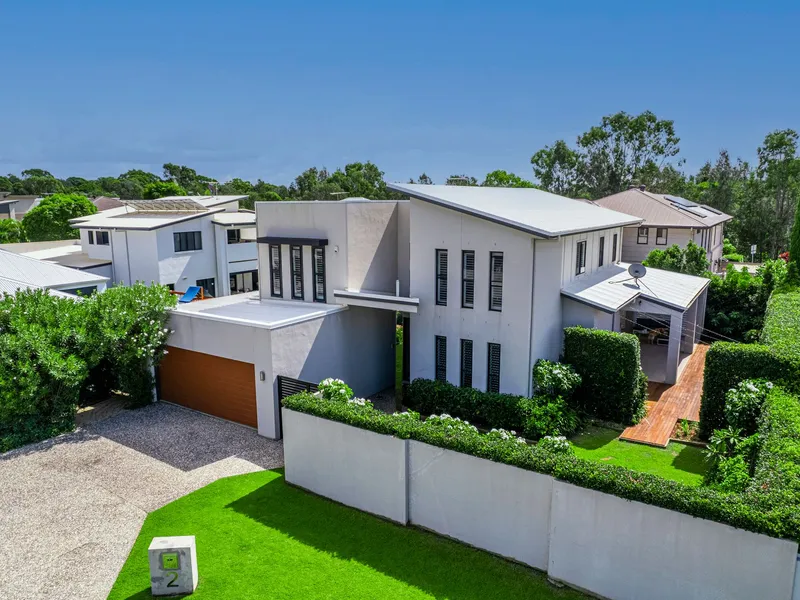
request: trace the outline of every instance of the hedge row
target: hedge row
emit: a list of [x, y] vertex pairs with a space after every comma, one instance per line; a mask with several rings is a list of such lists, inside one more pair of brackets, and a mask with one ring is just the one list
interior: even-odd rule
[[462, 388], [446, 382], [424, 379], [415, 379], [409, 386], [404, 396], [404, 404], [409, 407], [426, 415], [435, 414], [446, 414], [463, 419], [486, 428], [501, 428], [522, 433], [528, 438], [536, 440], [546, 435], [569, 435], [577, 429], [578, 423], [577, 415], [562, 399], [540, 395], [533, 398], [529, 398], [508, 394], [485, 392], [472, 388]]
[[634, 423], [644, 416], [647, 396], [647, 379], [641, 369], [640, 343], [634, 335], [581, 327], [567, 327], [565, 331], [564, 353], [563, 362], [572, 366], [582, 379], [582, 383], [573, 397], [572, 403], [578, 410], [606, 420], [624, 424]]
[[800, 291], [795, 291], [783, 293], [776, 291], [769, 300], [767, 307], [761, 341], [780, 355], [800, 360]]
[[766, 508], [759, 505], [748, 494], [727, 494], [703, 487], [694, 487], [618, 466], [604, 464], [550, 451], [546, 449], [521, 443], [517, 438], [499, 439], [496, 434], [483, 434], [460, 427], [426, 427], [416, 414], [390, 415], [374, 410], [371, 405], [362, 406], [346, 402], [330, 402], [306, 392], [282, 400], [286, 408], [404, 439], [410, 439], [553, 476], [557, 479], [627, 499], [654, 505], [775, 537], [800, 540], [800, 516], [793, 505], [775, 504]]
[[755, 473], [748, 491], [767, 509], [777, 506], [800, 506], [800, 403], [796, 397], [779, 388], [773, 388], [764, 404], [759, 430], [760, 448], [755, 463]]

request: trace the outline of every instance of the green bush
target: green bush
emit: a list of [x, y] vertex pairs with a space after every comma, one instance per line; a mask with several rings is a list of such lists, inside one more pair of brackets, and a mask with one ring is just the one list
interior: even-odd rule
[[129, 287], [116, 287], [79, 301], [52, 295], [44, 291], [20, 291], [15, 295], [0, 299], [0, 432], [0, 452], [73, 429], [77, 404], [98, 398], [105, 390], [114, 389], [126, 394], [131, 405], [142, 405], [152, 401], [153, 379], [150, 368], [158, 363], [166, 352], [168, 308], [174, 305], [175, 300], [166, 287], [137, 285]]
[[759, 380], [746, 380], [739, 383], [736, 387], [731, 389], [726, 393], [725, 410], [726, 423], [731, 427], [742, 429], [746, 437], [756, 433], [764, 402], [769, 391], [774, 385], [770, 382]]
[[736, 253], [732, 253], [730, 254], [724, 254], [722, 258], [729, 261], [730, 262], [744, 262], [745, 259], [744, 255]]
[[700, 436], [707, 440], [714, 430], [724, 428], [727, 423], [725, 415], [725, 400], [727, 392], [746, 379], [765, 379], [784, 386], [791, 391], [800, 390], [800, 361], [778, 354], [768, 347], [760, 344], [743, 344], [728, 342], [715, 342], [710, 347], [706, 356], [703, 391], [700, 414]]
[[743, 492], [750, 482], [749, 469], [748, 465], [742, 456], [737, 455], [721, 460], [717, 468], [718, 488], [724, 492]]
[[644, 414], [647, 395], [647, 381], [641, 369], [639, 340], [633, 335], [580, 327], [565, 328], [564, 362], [572, 366], [582, 379], [582, 383], [570, 402], [577, 409], [599, 418], [624, 424], [637, 422]]
[[[371, 405], [358, 405], [347, 402], [330, 402], [308, 393], [302, 393], [282, 400], [286, 408], [404, 439], [411, 439], [547, 475], [583, 487], [673, 510], [779, 538], [800, 539], [800, 514], [793, 505], [760, 502], [756, 494], [733, 494], [705, 487], [694, 487], [621, 467], [578, 458], [572, 454], [553, 451], [547, 442], [532, 447], [508, 432], [479, 433], [475, 428], [448, 417], [420, 421], [418, 413], [385, 414], [373, 409]], [[795, 481], [800, 481], [800, 471], [794, 470]]]
[[774, 281], [774, 268], [765, 269], [766, 277], [751, 274], [745, 269], [737, 270], [734, 265], [729, 265], [725, 277], [711, 276], [707, 295], [705, 327], [712, 331], [737, 341], [748, 341], [748, 331], [760, 331], [762, 327], [767, 303]]
[[533, 372], [533, 384], [534, 394], [544, 394], [553, 398], [560, 397], [566, 400], [570, 399], [581, 384], [581, 378], [570, 365], [551, 361], [539, 358], [534, 365]]
[[422, 379], [412, 381], [404, 398], [406, 405], [423, 414], [445, 414], [465, 420], [485, 428], [500, 428], [522, 432], [531, 439], [535, 440], [545, 435], [569, 435], [578, 428], [578, 418], [574, 411], [559, 397], [540, 395], [533, 398], [527, 398], [514, 395], [484, 392], [471, 388], [461, 388], [446, 382]]
[[86, 197], [80, 194], [55, 194], [42, 198], [39, 204], [28, 211], [21, 220], [27, 238], [31, 241], [48, 241], [79, 238], [79, 230], [72, 227], [69, 222], [71, 219], [96, 213], [98, 209]]
[[767, 304], [766, 314], [761, 339], [762, 343], [768, 346], [781, 355], [800, 360], [800, 291], [791, 291], [785, 292], [775, 291]]

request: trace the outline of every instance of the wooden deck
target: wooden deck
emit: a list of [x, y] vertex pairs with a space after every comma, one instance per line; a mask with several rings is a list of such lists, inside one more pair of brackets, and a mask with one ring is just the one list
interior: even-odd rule
[[655, 384], [649, 388], [650, 398], [653, 402], [648, 402], [648, 414], [640, 423], [625, 430], [619, 439], [661, 447], [667, 446], [677, 421], [683, 419], [699, 422], [705, 359], [708, 345], [698, 345], [689, 359], [676, 384], [665, 388], [662, 384]]

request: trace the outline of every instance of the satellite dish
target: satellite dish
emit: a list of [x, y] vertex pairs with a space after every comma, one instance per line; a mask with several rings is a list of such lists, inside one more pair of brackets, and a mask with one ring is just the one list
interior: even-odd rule
[[647, 271], [646, 267], [640, 263], [633, 263], [628, 267], [628, 272], [634, 279], [638, 279], [644, 277]]

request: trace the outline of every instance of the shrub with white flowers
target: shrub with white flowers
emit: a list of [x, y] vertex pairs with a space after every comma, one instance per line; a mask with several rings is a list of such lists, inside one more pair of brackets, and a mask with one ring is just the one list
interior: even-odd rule
[[318, 389], [322, 396], [325, 400], [345, 402], [351, 399], [353, 395], [352, 389], [343, 381], [340, 379], [328, 378], [319, 383]]
[[545, 436], [538, 442], [537, 446], [542, 449], [559, 454], [574, 454], [574, 449], [568, 440], [563, 436]]

